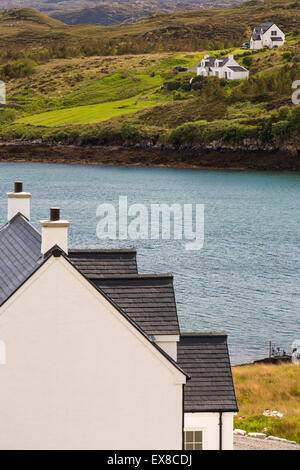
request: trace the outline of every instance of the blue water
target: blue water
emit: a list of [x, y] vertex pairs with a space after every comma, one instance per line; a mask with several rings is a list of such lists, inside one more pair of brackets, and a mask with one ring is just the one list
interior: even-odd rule
[[[32, 193], [32, 223], [38, 227], [38, 220], [47, 218], [50, 206], [61, 206], [62, 216], [70, 221], [70, 247], [97, 248], [136, 247], [138, 251], [138, 264], [140, 273], [157, 273], [172, 272], [175, 276], [175, 287], [180, 325], [183, 331], [224, 331], [228, 333], [232, 363], [237, 364], [265, 357], [268, 352], [268, 341], [290, 350], [293, 340], [300, 337], [300, 244], [299, 224], [300, 218], [300, 174], [292, 174], [182, 170], [137, 168], [124, 168], [11, 163], [0, 163], [0, 203], [1, 225], [6, 222], [6, 203], [5, 192], [11, 190], [13, 181], [22, 179], [26, 189]], [[128, 195], [128, 203], [194, 203], [205, 204], [205, 242], [202, 251], [186, 251], [181, 240], [100, 241], [96, 235], [96, 207], [103, 202], [118, 202], [119, 195]]]

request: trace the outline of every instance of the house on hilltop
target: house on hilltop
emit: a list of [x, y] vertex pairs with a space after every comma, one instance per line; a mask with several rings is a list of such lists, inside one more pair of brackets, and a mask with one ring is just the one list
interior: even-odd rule
[[197, 64], [197, 75], [206, 77], [209, 76], [215, 76], [219, 78], [223, 78], [228, 80], [241, 79], [247, 79], [249, 76], [249, 71], [245, 68], [239, 65], [234, 58], [234, 57], [231, 53], [227, 58], [223, 57], [210, 57], [209, 55], [205, 55], [203, 59]]
[[0, 230], [0, 340], [2, 359], [0, 365], [0, 449], [177, 449], [198, 450], [205, 449], [233, 449], [233, 416], [237, 409], [226, 337], [225, 333], [182, 333], [179, 327], [172, 275], [139, 275], [135, 250], [102, 250], [72, 249], [68, 247], [68, 221], [61, 220], [59, 208], [51, 208], [49, 219], [40, 221], [41, 233], [30, 224], [30, 206], [31, 194], [23, 191], [22, 183], [17, 182], [13, 192], [8, 193], [8, 221]]
[[270, 49], [277, 48], [283, 46], [285, 42], [285, 35], [281, 29], [273, 22], [269, 22], [267, 23], [263, 23], [259, 26], [254, 28], [253, 33], [250, 40], [250, 49], [260, 49], [266, 47]]

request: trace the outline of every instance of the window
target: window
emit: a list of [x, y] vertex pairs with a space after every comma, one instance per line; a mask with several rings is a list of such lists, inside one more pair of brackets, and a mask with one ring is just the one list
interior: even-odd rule
[[273, 36], [277, 36], [277, 31], [271, 31], [271, 35]]
[[202, 450], [203, 448], [203, 431], [197, 430], [192, 430], [188, 431], [185, 431], [184, 436], [184, 450]]

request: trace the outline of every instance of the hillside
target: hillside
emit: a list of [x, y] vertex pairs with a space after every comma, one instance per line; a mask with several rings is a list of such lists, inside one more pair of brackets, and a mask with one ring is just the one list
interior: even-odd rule
[[[67, 26], [33, 10], [13, 10], [3, 13], [0, 19], [0, 40], [3, 45], [0, 78], [7, 83], [8, 108], [0, 110], [2, 140], [21, 140], [82, 145], [112, 145], [150, 147], [158, 149], [185, 149], [196, 154], [188, 157], [192, 166], [197, 166], [197, 153], [212, 151], [235, 152], [278, 152], [292, 157], [276, 163], [278, 169], [297, 169], [299, 165], [296, 156], [300, 149], [300, 110], [291, 103], [292, 83], [300, 78], [300, 2], [285, 0], [266, 0], [264, 4], [253, 2], [227, 10], [210, 10], [163, 15], [133, 24], [114, 27], [86, 26]], [[189, 82], [196, 74], [191, 71], [178, 75], [172, 69], [176, 64], [191, 69], [206, 53], [224, 57], [231, 53], [239, 63], [250, 69], [250, 80], [228, 82], [212, 77], [197, 81], [195, 86]], [[247, 39], [253, 26], [270, 18], [270, 11], [274, 20], [286, 33], [286, 42], [283, 48], [272, 50], [245, 51], [239, 47]], [[268, 160], [267, 168], [273, 167]]]
[[124, 23], [129, 23], [155, 14], [164, 13], [169, 13], [180, 10], [216, 8], [226, 8], [241, 3], [246, 0], [143, 0], [142, 2], [138, 0], [67, 0], [63, 1], [59, 0], [0, 0], [0, 10], [24, 7], [30, 7], [52, 16], [70, 25], [82, 24], [105, 25], [112, 25]]
[[[250, 432], [263, 432], [269, 435], [273, 435], [295, 441], [300, 443], [300, 404], [299, 400], [300, 392], [300, 368], [295, 365], [283, 363], [279, 365], [269, 365], [257, 364], [235, 367], [232, 368], [233, 376], [239, 409], [239, 413], [235, 418], [235, 427]], [[277, 411], [283, 414], [283, 418], [262, 416], [262, 413], [267, 409]]]
[[50, 14], [52, 17], [56, 18], [65, 23], [71, 25], [89, 24], [94, 25], [115, 25], [135, 22], [157, 14], [168, 13], [185, 10], [197, 10], [213, 8], [215, 9], [226, 8], [242, 3], [246, 0], [187, 0], [183, 1], [177, 0], [148, 0], [141, 2], [138, 0], [129, 0], [118, 2], [110, 2], [108, 1], [101, 3], [95, 7], [81, 9], [62, 11], [56, 11]]
[[[220, 49], [239, 46], [243, 41], [248, 40], [252, 29], [256, 25], [271, 19], [287, 32], [294, 33], [299, 30], [300, 18], [300, 5], [299, 0], [265, 0], [263, 4], [259, 0], [255, 0], [234, 8], [218, 10], [209, 10], [182, 12], [165, 15], [158, 15], [136, 23], [118, 26], [67, 26], [60, 22], [56, 23], [44, 15], [29, 9], [13, 10], [2, 14], [0, 21], [0, 54], [4, 56], [4, 49], [8, 50], [10, 54], [14, 54], [18, 51], [30, 48], [33, 55], [43, 54], [47, 50], [48, 56], [55, 57], [72, 57], [82, 55], [113, 55], [133, 53], [147, 53], [175, 51], [189, 51], [213, 49]], [[44, 27], [48, 22], [48, 28]]]

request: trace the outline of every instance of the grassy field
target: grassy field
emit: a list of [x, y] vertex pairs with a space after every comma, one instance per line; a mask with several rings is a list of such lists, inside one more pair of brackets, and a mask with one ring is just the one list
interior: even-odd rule
[[48, 127], [63, 126], [66, 124], [90, 124], [108, 120], [114, 117], [120, 116], [137, 112], [139, 109], [143, 109], [147, 107], [155, 106], [157, 102], [153, 100], [142, 100], [138, 101], [139, 97], [135, 97], [127, 99], [92, 105], [74, 107], [38, 114], [17, 120], [16, 122], [21, 122], [26, 124], [39, 125]]
[[[297, 441], [300, 445], [300, 367], [290, 364], [273, 365], [253, 364], [253, 365], [233, 367], [233, 375], [239, 408], [239, 412], [235, 419], [235, 428], [243, 429], [249, 432], [264, 432], [268, 435], [273, 435]], [[263, 411], [268, 409], [281, 412], [284, 416], [282, 419], [277, 417], [266, 417], [262, 415]]]

